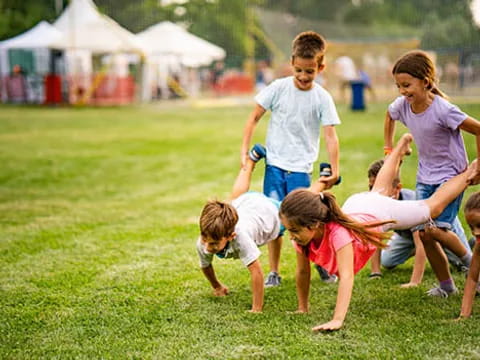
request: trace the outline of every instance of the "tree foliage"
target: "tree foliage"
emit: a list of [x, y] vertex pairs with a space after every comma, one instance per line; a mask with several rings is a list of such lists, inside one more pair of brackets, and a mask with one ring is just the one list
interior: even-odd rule
[[[347, 24], [369, 27], [381, 34], [391, 30], [411, 34], [413, 30], [421, 36], [423, 48], [463, 47], [477, 46], [480, 41], [480, 30], [473, 23], [470, 11], [470, 0], [337, 0], [333, 1], [321, 0], [144, 0], [93, 0], [99, 9], [131, 31], [135, 33], [161, 21], [168, 20], [185, 24], [189, 31], [225, 48], [230, 57], [241, 59], [247, 55], [250, 27], [256, 20], [249, 17], [251, 8], [257, 6], [289, 13], [304, 18], [314, 20], [330, 21], [340, 25]], [[55, 9], [56, 0], [0, 0], [0, 39], [5, 39], [23, 32], [42, 20], [53, 22], [57, 15]], [[257, 41], [256, 46], [261, 47], [261, 41]], [[70, 0], [63, 0], [64, 7]]]

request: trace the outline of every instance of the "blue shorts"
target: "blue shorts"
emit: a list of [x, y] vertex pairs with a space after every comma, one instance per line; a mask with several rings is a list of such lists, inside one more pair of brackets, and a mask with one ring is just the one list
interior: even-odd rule
[[306, 188], [310, 186], [311, 180], [311, 175], [307, 173], [287, 171], [271, 165], [266, 165], [264, 180], [264, 193], [267, 197], [281, 201], [283, 200], [288, 193], [298, 188]]
[[[459, 211], [463, 197], [463, 191], [459, 196], [452, 201], [437, 218], [433, 220], [436, 226], [440, 228], [444, 228], [450, 230], [455, 219]], [[416, 188], [416, 196], [417, 200], [429, 198], [442, 184], [436, 184], [432, 185], [420, 183], [417, 183]], [[425, 224], [416, 226], [413, 230], [422, 230], [425, 228]]]

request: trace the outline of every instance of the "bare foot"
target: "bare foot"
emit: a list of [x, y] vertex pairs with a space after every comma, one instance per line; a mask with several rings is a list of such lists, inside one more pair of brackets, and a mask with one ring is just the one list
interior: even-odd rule
[[400, 151], [402, 156], [407, 156], [411, 154], [412, 152], [410, 145], [413, 140], [413, 136], [409, 133], [405, 133], [400, 139], [397, 144], [397, 146], [400, 146]]
[[476, 158], [468, 167], [466, 171], [467, 177], [467, 181], [469, 185], [476, 185], [480, 183], [480, 174]]

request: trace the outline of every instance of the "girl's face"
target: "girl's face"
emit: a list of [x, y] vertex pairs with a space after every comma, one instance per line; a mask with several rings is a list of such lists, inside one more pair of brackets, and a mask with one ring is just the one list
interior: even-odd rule
[[319, 238], [323, 237], [323, 226], [318, 225], [314, 227], [302, 227], [289, 222], [285, 217], [281, 217], [282, 222], [285, 227], [290, 233], [290, 238], [301, 246], [305, 246], [309, 244], [311, 240], [315, 238]]
[[405, 97], [410, 105], [419, 104], [425, 103], [429, 97], [430, 92], [426, 87], [429, 85], [426, 79], [422, 80], [412, 76], [406, 73], [398, 73], [394, 75], [395, 82], [400, 94]]
[[318, 65], [316, 59], [312, 59], [302, 58], [297, 56], [293, 58], [291, 63], [294, 77], [294, 83], [297, 88], [304, 91], [309, 90], [313, 87], [314, 81], [319, 72], [323, 69], [324, 65]]
[[465, 219], [467, 222], [471, 230], [472, 234], [476, 239], [477, 241], [480, 240], [480, 210], [470, 210], [465, 213]]

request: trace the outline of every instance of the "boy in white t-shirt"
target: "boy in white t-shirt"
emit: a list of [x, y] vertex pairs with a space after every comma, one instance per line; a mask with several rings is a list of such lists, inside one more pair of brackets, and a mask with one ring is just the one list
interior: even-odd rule
[[[278, 215], [280, 203], [258, 192], [248, 192], [252, 173], [256, 162], [266, 155], [263, 146], [255, 145], [245, 166], [241, 169], [234, 184], [231, 196], [231, 203], [214, 200], [209, 202], [204, 206], [200, 218], [200, 227], [201, 235], [197, 242], [197, 251], [200, 261], [200, 267], [214, 290], [213, 295], [218, 296], [226, 296], [229, 292], [228, 288], [217, 279], [212, 263], [214, 257], [240, 259], [249, 271], [251, 276], [252, 298], [251, 312], [261, 312], [263, 307], [264, 288], [263, 273], [259, 258], [261, 253], [258, 247], [271, 242], [274, 248], [279, 246], [279, 240], [284, 230]], [[278, 268], [280, 251], [275, 251], [278, 256], [270, 262], [271, 271], [278, 275]]]
[[[252, 137], [257, 124], [269, 109], [271, 114], [266, 137], [266, 165], [263, 188], [264, 195], [280, 201], [289, 193], [298, 188], [310, 186], [313, 164], [318, 158], [320, 143], [320, 132], [323, 131], [328, 158], [331, 168], [331, 176], [324, 179], [328, 189], [333, 186], [339, 178], [339, 143], [335, 128], [340, 122], [332, 96], [322, 86], [315, 82], [316, 77], [325, 67], [325, 59], [326, 40], [319, 34], [310, 30], [297, 35], [292, 44], [291, 68], [294, 75], [275, 80], [256, 95], [254, 108], [246, 121], [241, 148], [241, 165], [245, 167]], [[276, 281], [275, 277], [269, 275], [265, 283], [274, 285]], [[272, 250], [269, 244], [269, 256], [277, 256]]]

